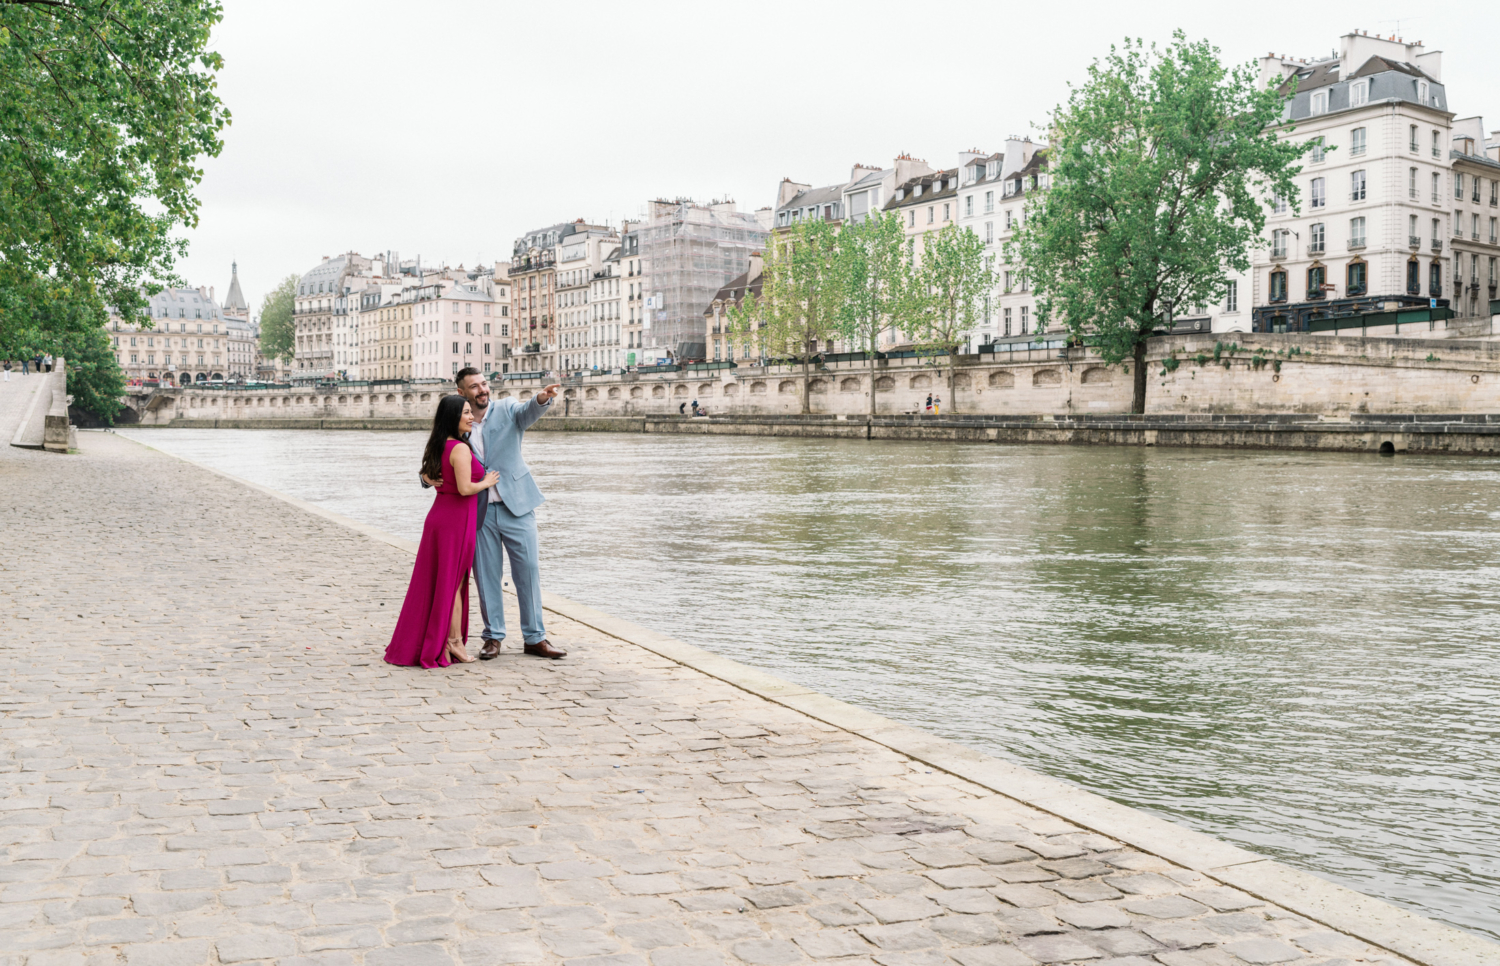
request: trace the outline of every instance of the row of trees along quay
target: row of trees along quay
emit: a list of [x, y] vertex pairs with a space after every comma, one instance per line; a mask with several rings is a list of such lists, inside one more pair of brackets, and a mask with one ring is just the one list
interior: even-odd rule
[[[1096, 62], [1048, 124], [1050, 189], [1029, 195], [1019, 229], [1000, 253], [1007, 265], [1020, 265], [1036, 297], [1038, 331], [1059, 330], [1133, 376], [1133, 413], [1146, 410], [1146, 340], [1169, 326], [1170, 306], [1210, 303], [1224, 298], [1228, 273], [1247, 271], [1251, 247], [1262, 244], [1269, 199], [1281, 198], [1300, 211], [1293, 179], [1310, 144], [1291, 143], [1282, 114], [1288, 94], [1259, 85], [1252, 65], [1225, 67], [1215, 46], [1176, 33], [1164, 50], [1130, 39]], [[970, 229], [951, 225], [924, 236], [920, 254], [893, 211], [841, 226], [807, 219], [771, 239], [764, 257], [761, 294], [730, 309], [730, 334], [774, 357], [801, 362], [803, 412], [810, 412], [809, 385], [816, 345], [836, 339], [872, 359], [889, 329], [904, 334], [918, 353], [946, 355], [949, 404], [958, 411], [954, 383], [957, 351], [982, 316], [998, 275], [982, 243]], [[869, 413], [875, 414], [875, 380], [871, 379]]]

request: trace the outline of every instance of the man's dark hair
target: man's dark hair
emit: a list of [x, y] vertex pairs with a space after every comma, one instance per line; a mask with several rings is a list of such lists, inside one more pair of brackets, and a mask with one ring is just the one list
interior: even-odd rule
[[454, 378], [455, 385], [462, 386], [463, 380], [469, 376], [476, 375], [480, 375], [480, 371], [473, 367], [464, 367], [457, 372]]

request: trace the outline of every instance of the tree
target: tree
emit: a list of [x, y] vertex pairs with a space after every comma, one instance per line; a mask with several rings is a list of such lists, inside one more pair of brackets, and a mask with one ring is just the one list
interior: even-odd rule
[[871, 363], [869, 415], [876, 415], [875, 360], [882, 332], [893, 325], [899, 328], [903, 317], [912, 311], [916, 286], [912, 264], [911, 243], [906, 239], [898, 214], [891, 212], [884, 215], [871, 215], [857, 224], [845, 224], [837, 239], [839, 265], [843, 298], [836, 322], [839, 335], [850, 346], [867, 353]]
[[287, 362], [293, 358], [295, 349], [294, 302], [298, 277], [294, 274], [288, 276], [265, 297], [260, 314], [260, 353], [268, 358], [279, 358]]
[[978, 322], [984, 300], [995, 284], [995, 275], [988, 262], [984, 244], [970, 228], [951, 225], [926, 236], [920, 266], [917, 270], [917, 289], [921, 293], [920, 310], [908, 317], [906, 332], [921, 350], [947, 353], [947, 383], [952, 411], [958, 412], [956, 393], [956, 355]]
[[770, 356], [800, 360], [802, 377], [801, 412], [810, 413], [811, 358], [818, 353], [818, 342], [829, 340], [836, 334], [835, 324], [842, 306], [842, 276], [838, 262], [836, 229], [826, 221], [814, 218], [800, 221], [783, 237], [769, 239], [763, 262], [762, 291], [757, 299], [746, 298], [729, 312], [731, 330], [743, 340], [756, 340]]
[[221, 7], [212, 0], [152, 0], [148, 3], [120, 3], [109, 0], [0, 0], [0, 183], [0, 287], [6, 294], [0, 321], [0, 354], [12, 355], [25, 348], [61, 354], [69, 338], [96, 345], [77, 326], [100, 326], [111, 308], [124, 319], [149, 325], [144, 296], [158, 282], [178, 282], [171, 272], [186, 243], [169, 235], [175, 226], [197, 224], [198, 158], [217, 155], [222, 145], [217, 135], [230, 118], [214, 91], [221, 57], [205, 49], [211, 28], [221, 19]]
[[1261, 242], [1269, 196], [1296, 197], [1297, 161], [1304, 148], [1277, 137], [1286, 94], [1258, 85], [1252, 65], [1226, 68], [1208, 42], [1188, 42], [1179, 30], [1164, 52], [1131, 40], [1089, 68], [1088, 77], [1053, 114], [1049, 190], [1037, 192], [1027, 204], [1025, 223], [1007, 248], [1008, 261], [1018, 256], [1037, 295], [1039, 325], [1058, 319], [1076, 340], [1087, 336], [1110, 365], [1130, 360], [1134, 378], [1133, 412], [1145, 412], [1146, 340], [1163, 322], [1166, 305], [1212, 304], [1224, 296], [1228, 271], [1247, 271], [1249, 246]]

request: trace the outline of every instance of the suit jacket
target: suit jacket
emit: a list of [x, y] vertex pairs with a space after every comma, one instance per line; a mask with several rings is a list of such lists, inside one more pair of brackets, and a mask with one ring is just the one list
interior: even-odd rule
[[[523, 516], [542, 504], [544, 500], [522, 456], [521, 444], [525, 430], [544, 414], [551, 405], [538, 403], [535, 397], [525, 402], [508, 397], [491, 400], [492, 411], [487, 414], [479, 430], [483, 435], [484, 465], [500, 474], [496, 488], [501, 499], [513, 514]], [[481, 524], [483, 516], [477, 513]]]

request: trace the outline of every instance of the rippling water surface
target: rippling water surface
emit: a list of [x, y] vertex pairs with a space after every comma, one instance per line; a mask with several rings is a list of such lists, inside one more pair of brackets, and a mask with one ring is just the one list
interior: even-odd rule
[[[835, 695], [1475, 931], [1500, 937], [1500, 643], [1500, 460], [785, 439], [531, 433], [526, 455], [549, 502], [540, 512], [545, 588]], [[414, 482], [423, 433], [131, 429], [127, 435], [416, 539], [430, 498]]]

